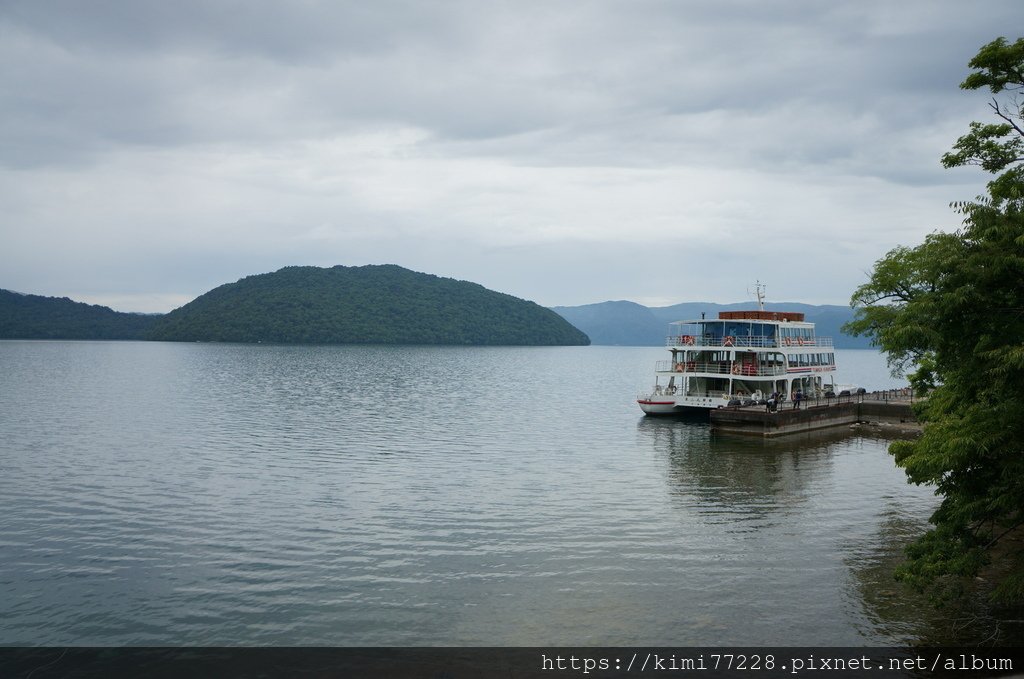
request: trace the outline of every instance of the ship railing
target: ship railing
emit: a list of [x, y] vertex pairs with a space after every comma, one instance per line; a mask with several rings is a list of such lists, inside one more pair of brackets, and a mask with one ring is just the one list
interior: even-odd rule
[[[784, 348], [828, 347], [833, 347], [833, 339], [830, 337], [812, 337], [808, 338], [782, 338], [781, 345]], [[779, 347], [779, 344], [774, 345]]]
[[665, 360], [656, 362], [656, 371], [663, 373], [674, 373], [678, 374], [697, 373], [724, 375], [732, 375], [737, 377], [750, 376], [772, 376], [783, 375], [787, 372], [785, 366], [769, 366], [745, 365], [741, 363], [725, 361], [721, 362], [702, 362], [686, 361], [674, 362]]
[[[864, 399], [862, 394], [829, 397], [821, 396], [802, 397], [798, 400], [794, 398], [788, 398], [781, 394], [775, 403], [775, 407], [780, 410], [825, 408], [850, 403], [861, 403]], [[758, 400], [744, 394], [745, 395], [732, 395], [735, 402], [726, 407], [733, 409], [748, 408], [752, 406], [764, 407], [768, 402], [765, 396]]]
[[[802, 395], [799, 400], [791, 397], [780, 396], [777, 403], [779, 408], [794, 409], [802, 409], [823, 408], [852, 403], [863, 403], [867, 401], [900, 402], [911, 403], [922, 398], [914, 394], [913, 390], [908, 387], [904, 388], [881, 390], [869, 392], [859, 390], [853, 393], [847, 392], [829, 396], [825, 391], [811, 395]], [[750, 398], [746, 396], [738, 396], [737, 398], [745, 402]]]
[[833, 347], [833, 339], [829, 337], [783, 337], [785, 338], [745, 335], [728, 336], [710, 335], [671, 335], [666, 338], [665, 347], [682, 347], [693, 346], [697, 347], [750, 348], [796, 348], [819, 347]]

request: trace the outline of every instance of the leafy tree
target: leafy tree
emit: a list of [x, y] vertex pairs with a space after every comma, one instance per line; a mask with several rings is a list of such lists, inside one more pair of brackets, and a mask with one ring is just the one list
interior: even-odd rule
[[896, 442], [889, 447], [898, 465], [904, 468], [911, 483], [935, 485], [942, 502], [930, 520], [934, 526], [908, 549], [909, 560], [897, 577], [942, 599], [958, 594], [987, 564], [996, 582], [991, 597], [999, 603], [1024, 603], [1024, 549], [1019, 539], [1024, 523], [1024, 217], [1024, 109], [1016, 94], [1024, 87], [1024, 38], [1010, 44], [1002, 37], [984, 46], [969, 64], [975, 70], [960, 86], [967, 90], [988, 88], [993, 96], [990, 106], [1002, 123], [985, 125], [974, 123], [941, 160], [947, 168], [974, 164], [996, 175], [987, 185], [988, 193], [972, 201], [952, 204], [964, 216], [963, 227], [953, 234], [933, 233], [915, 248], [897, 247], [877, 262], [869, 282], [857, 289], [851, 300], [857, 314], [846, 330], [867, 335], [887, 354], [893, 367], [916, 366], [910, 378], [915, 388], [929, 396], [917, 406], [925, 429], [917, 440]]

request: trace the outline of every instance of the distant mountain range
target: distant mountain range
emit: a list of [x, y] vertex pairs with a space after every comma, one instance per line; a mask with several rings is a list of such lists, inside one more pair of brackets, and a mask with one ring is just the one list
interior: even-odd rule
[[[668, 326], [672, 321], [701, 319], [703, 314], [708, 319], [716, 319], [719, 311], [755, 309], [757, 304], [749, 302], [726, 304], [687, 302], [665, 307], [648, 307], [629, 301], [609, 301], [600, 303], [578, 306], [557, 306], [552, 309], [589, 336], [593, 345], [662, 346], [668, 334]], [[836, 347], [855, 349], [872, 347], [867, 338], [850, 336], [842, 333], [841, 326], [854, 317], [851, 307], [832, 305], [819, 306], [796, 303], [766, 303], [766, 310], [804, 312], [807, 321], [815, 323], [818, 336], [831, 336]]]
[[163, 315], [123, 313], [62, 298], [45, 297], [0, 290], [0, 339], [138, 339], [178, 341], [327, 344], [552, 345], [589, 345], [588, 337], [555, 312], [528, 301], [487, 289], [477, 284], [412, 271], [393, 265], [355, 267], [287, 267], [276, 272], [250, 276], [208, 292], [180, 308]]

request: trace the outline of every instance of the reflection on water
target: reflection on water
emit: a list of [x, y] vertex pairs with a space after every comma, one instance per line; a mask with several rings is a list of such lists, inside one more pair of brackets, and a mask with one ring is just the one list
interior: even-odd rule
[[[777, 531], [791, 537], [802, 532], [797, 528], [810, 520], [836, 532], [836, 550], [852, 578], [844, 594], [863, 611], [863, 617], [848, 615], [862, 639], [877, 638], [896, 645], [936, 645], [1015, 643], [1024, 633], [1022, 622], [993, 612], [980, 595], [937, 609], [929, 599], [894, 580], [894, 570], [903, 559], [906, 545], [928, 528], [926, 491], [910, 491], [919, 501], [907, 504], [907, 492], [897, 492], [898, 486], [887, 483], [885, 492], [876, 495], [877, 486], [863, 473], [856, 475], [835, 468], [846, 460], [842, 452], [853, 450], [880, 452], [893, 440], [914, 435], [896, 430], [886, 432], [884, 438], [846, 428], [767, 440], [752, 438], [709, 435], [707, 424], [692, 420], [646, 418], [638, 422], [638, 434], [665, 460], [673, 492], [682, 506], [690, 507], [726, 532]], [[822, 504], [819, 494], [827, 488], [832, 496], [831, 510], [812, 515], [808, 508]], [[857, 495], [877, 499], [876, 512], [854, 509]], [[864, 517], [863, 530], [852, 531], [841, 522], [852, 521], [851, 510]]]
[[884, 546], [925, 521], [936, 501], [929, 490], [908, 486], [879, 439], [839, 434], [767, 442], [711, 436], [706, 424], [642, 417], [631, 397], [649, 367], [650, 349], [618, 348], [290, 347], [144, 343], [0, 343], [0, 644], [538, 645], [887, 644], [927, 638], [930, 621], [916, 609], [882, 607]]
[[709, 504], [761, 504], [770, 497], [785, 504], [784, 498], [796, 498], [829, 469], [828, 444], [848, 439], [848, 432], [802, 435], [779, 440], [768, 440], [740, 437], [726, 437], [710, 434], [708, 424], [647, 418], [638, 423], [641, 433], [650, 438], [653, 447], [667, 456], [671, 463], [671, 473], [681, 488], [694, 487]]
[[994, 610], [987, 602], [983, 587], [972, 596], [936, 607], [925, 594], [915, 592], [893, 579], [893, 571], [902, 560], [904, 547], [928, 528], [927, 522], [905, 514], [895, 503], [888, 507], [873, 544], [873, 550], [861, 559], [848, 564], [856, 579], [859, 592], [872, 627], [885, 630], [899, 644], [914, 644], [932, 646], [1017, 645], [1024, 636], [1024, 624], [1019, 611]]

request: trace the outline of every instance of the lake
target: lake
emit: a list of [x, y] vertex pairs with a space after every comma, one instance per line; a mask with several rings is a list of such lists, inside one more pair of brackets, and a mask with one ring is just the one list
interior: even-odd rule
[[[895, 645], [941, 638], [945, 624], [892, 581], [888, 571], [905, 541], [922, 529], [937, 502], [930, 489], [908, 485], [878, 436], [838, 434], [768, 443], [711, 436], [705, 424], [643, 417], [634, 401], [664, 349], [622, 347], [504, 348], [231, 345], [155, 343], [2, 341], [0, 350], [0, 644], [15, 645], [772, 645]], [[877, 351], [838, 351], [842, 381], [879, 389], [896, 386]]]

